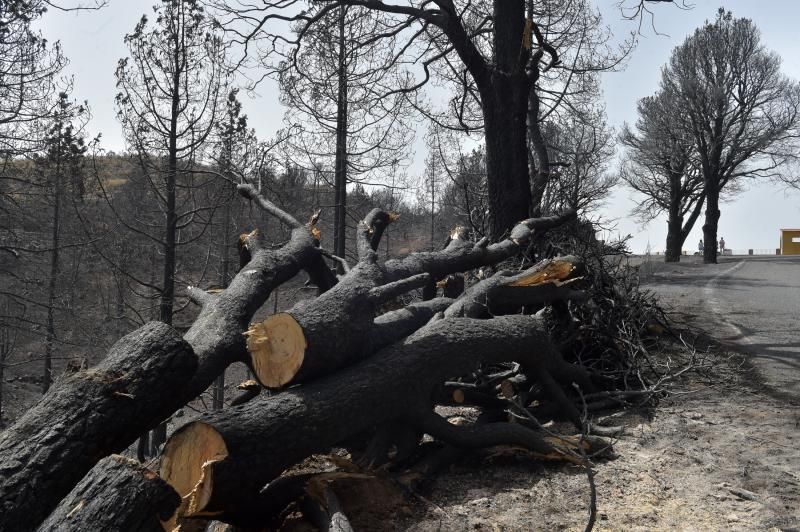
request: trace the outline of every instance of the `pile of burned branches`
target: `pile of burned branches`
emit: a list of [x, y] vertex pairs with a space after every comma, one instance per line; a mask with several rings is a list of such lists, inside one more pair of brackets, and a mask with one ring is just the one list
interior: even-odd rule
[[[242, 267], [228, 288], [215, 294], [191, 287], [188, 294], [201, 308], [198, 318], [182, 338], [164, 324], [149, 324], [121, 339], [101, 365], [63, 378], [37, 405], [0, 436], [0, 529], [80, 529], [108, 518], [139, 529], [202, 529], [210, 519], [257, 529], [272, 523], [292, 504], [321, 526], [348, 529], [346, 495], [336, 491], [344, 478], [372, 478], [373, 471], [393, 471], [395, 481], [411, 485], [458, 457], [463, 449], [508, 445], [521, 446], [540, 458], [586, 464], [589, 456], [609, 449], [607, 436], [616, 430], [587, 423], [585, 398], [626, 382], [573, 346], [588, 342], [581, 327], [600, 327], [593, 304], [605, 278], [584, 255], [566, 254], [464, 283], [464, 273], [496, 266], [524, 253], [534, 237], [575, 218], [575, 213], [520, 221], [501, 242], [471, 241], [456, 230], [444, 249], [380, 261], [376, 249], [394, 214], [375, 209], [358, 225], [358, 263], [351, 265], [336, 259], [344, 273], [337, 278], [324, 260], [331, 255], [320, 248], [314, 218], [305, 225], [244, 185], [239, 192], [292, 229], [291, 239], [280, 247], [271, 247], [257, 230], [242, 238]], [[141, 432], [162, 423], [175, 410], [200, 395], [229, 364], [246, 362], [255, 377], [235, 406], [198, 417], [176, 430], [164, 446], [157, 473], [120, 457], [104, 458], [125, 450]], [[303, 270], [320, 294], [255, 323], [252, 318], [273, 290]], [[342, 475], [292, 472], [300, 462], [336, 447], [346, 449], [351, 458]], [[440, 414], [442, 405], [471, 408], [475, 421], [455, 424]], [[573, 422], [575, 436], [543, 429], [542, 422], [559, 416]], [[580, 338], [562, 346], [553, 330], [556, 319], [568, 320], [562, 333]], [[419, 289], [426, 295], [398, 308], [396, 301]], [[436, 453], [429, 453], [431, 439], [439, 443]], [[271, 389], [272, 394], [258, 394], [259, 387]]]

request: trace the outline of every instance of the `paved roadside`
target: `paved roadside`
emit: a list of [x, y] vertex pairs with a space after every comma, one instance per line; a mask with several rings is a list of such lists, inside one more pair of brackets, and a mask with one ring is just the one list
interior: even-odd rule
[[754, 367], [760, 372], [766, 384], [780, 393], [796, 401], [800, 400], [800, 257], [723, 257], [718, 265], [704, 265], [695, 257], [689, 257], [683, 262], [676, 264], [651, 263], [642, 265], [642, 271], [653, 271], [645, 280], [645, 285], [657, 293], [668, 308], [685, 316], [721, 342], [749, 354]]

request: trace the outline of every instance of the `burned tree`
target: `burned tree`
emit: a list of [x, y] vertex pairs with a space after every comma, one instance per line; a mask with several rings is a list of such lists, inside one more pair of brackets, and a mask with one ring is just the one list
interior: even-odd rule
[[[143, 218], [142, 212], [114, 212], [128, 229], [146, 236], [162, 249], [163, 257], [161, 281], [159, 289], [159, 319], [169, 325], [173, 321], [178, 247], [190, 241], [203, 231], [204, 213], [213, 211], [221, 202], [218, 197], [204, 198], [198, 190], [207, 184], [206, 179], [192, 173], [201, 149], [211, 134], [225, 80], [222, 40], [214, 32], [199, 3], [193, 0], [165, 0], [155, 9], [156, 19], [153, 26], [145, 15], [125, 39], [131, 55], [119, 61], [116, 73], [118, 92], [116, 99], [118, 115], [126, 134], [126, 140], [137, 156], [154, 205], [150, 209], [154, 216], [162, 217], [161, 223], [136, 223]], [[161, 428], [151, 444], [154, 450], [163, 442], [165, 429]], [[161, 235], [153, 234], [154, 227], [160, 229]]]
[[[288, 57], [278, 66], [282, 101], [289, 106], [285, 119], [296, 132], [289, 138], [290, 156], [301, 166], [325, 174], [333, 173], [334, 204], [333, 253], [344, 258], [348, 223], [347, 188], [348, 183], [382, 184], [386, 173], [406, 157], [412, 134], [408, 119], [410, 106], [401, 92], [390, 93], [406, 82], [394, 59], [397, 49], [394, 39], [374, 39], [384, 30], [383, 14], [359, 7], [343, 6], [322, 16], [318, 23], [310, 27], [301, 25], [296, 28], [295, 39], [284, 53]], [[312, 5], [308, 16], [314, 16], [320, 8]]]
[[717, 263], [717, 229], [721, 213], [719, 207], [721, 194], [740, 179], [776, 177], [784, 172], [785, 164], [796, 157], [798, 132], [800, 125], [800, 84], [784, 75], [780, 68], [780, 57], [765, 48], [761, 41], [760, 33], [750, 19], [734, 18], [730, 12], [720, 9], [716, 19], [706, 23], [674, 50], [668, 64], [662, 71], [661, 88], [665, 101], [664, 112], [673, 113], [679, 109], [680, 127], [691, 136], [697, 168], [702, 175], [706, 204], [705, 222], [703, 226], [705, 263]]
[[693, 145], [689, 132], [684, 130], [679, 111], [669, 107], [669, 101], [663, 92], [640, 100], [637, 107], [639, 116], [634, 131], [626, 125], [619, 139], [628, 150], [622, 166], [621, 177], [632, 189], [644, 195], [644, 201], [635, 210], [642, 221], [649, 222], [665, 211], [668, 215], [665, 262], [679, 262], [685, 241], [701, 212], [705, 199], [702, 175], [697, 167]]
[[62, 259], [60, 255], [63, 244], [64, 223], [67, 219], [68, 201], [70, 197], [79, 202], [84, 198], [84, 181], [83, 160], [86, 149], [83, 133], [83, 128], [88, 120], [88, 110], [85, 106], [69, 100], [69, 95], [63, 92], [58, 95], [58, 102], [48, 136], [44, 142], [45, 150], [34, 157], [37, 172], [42, 176], [44, 182], [38, 183], [46, 192], [51, 214], [51, 239], [49, 247], [50, 263], [47, 296], [47, 314], [44, 365], [42, 384], [42, 391], [46, 393], [52, 381], [52, 359], [57, 339], [55, 319], [57, 300], [57, 288]]

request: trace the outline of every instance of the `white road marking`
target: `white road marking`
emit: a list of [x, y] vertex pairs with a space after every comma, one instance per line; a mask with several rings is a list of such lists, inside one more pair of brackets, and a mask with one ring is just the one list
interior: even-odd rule
[[714, 289], [718, 282], [721, 278], [730, 274], [742, 267], [747, 262], [743, 260], [731, 267], [719, 273], [707, 282], [703, 290], [706, 297], [704, 302], [717, 317], [719, 322], [730, 329], [733, 333], [731, 340], [735, 343], [747, 345], [754, 343], [753, 339], [737, 326], [728, 320], [721, 303], [714, 295]]

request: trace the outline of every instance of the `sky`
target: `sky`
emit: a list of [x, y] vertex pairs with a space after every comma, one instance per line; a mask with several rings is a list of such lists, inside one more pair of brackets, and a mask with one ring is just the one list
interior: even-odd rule
[[[672, 50], [707, 19], [713, 19], [720, 5], [732, 11], [735, 16], [751, 18], [761, 30], [764, 44], [783, 57], [783, 73], [800, 80], [800, 55], [797, 44], [797, 22], [800, 18], [800, 0], [695, 0], [690, 9], [679, 9], [672, 4], [653, 5], [655, 32], [646, 18], [636, 49], [631, 53], [624, 71], [602, 74], [604, 94], [609, 123], [618, 129], [624, 122], [635, 123], [637, 100], [654, 93], [657, 89], [661, 66], [666, 63]], [[70, 63], [67, 73], [74, 77], [74, 98], [89, 101], [94, 116], [88, 128], [92, 134], [102, 133], [102, 147], [117, 151], [125, 149], [122, 134], [114, 109], [115, 84], [114, 71], [118, 60], [128, 54], [123, 39], [144, 13], [150, 14], [155, 0], [111, 0], [107, 8], [94, 12], [68, 13], [50, 11], [40, 24], [43, 34], [51, 41], [59, 40]], [[778, 247], [779, 228], [800, 227], [800, 191], [789, 192], [779, 185], [762, 182], [750, 182], [745, 191], [723, 206], [719, 235], [724, 237], [728, 248], [766, 250]], [[641, 199], [621, 185], [599, 212], [609, 230], [607, 237], [631, 235], [630, 245], [633, 252], [642, 253], [649, 247], [652, 252], [663, 251], [666, 234], [666, 218], [659, 219], [643, 227], [630, 216], [630, 211]], [[243, 106], [260, 138], [267, 138], [282, 126], [283, 108], [279, 105], [277, 88], [271, 82], [260, 85], [257, 94], [243, 96]], [[637, 27], [634, 23], [623, 19], [617, 6], [618, 0], [593, 0], [614, 34], [622, 38]], [[686, 242], [685, 248], [693, 252], [702, 236], [702, 215]], [[419, 140], [409, 172], [421, 173], [425, 154]]]

